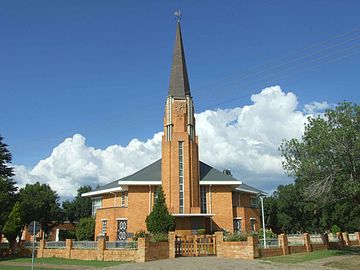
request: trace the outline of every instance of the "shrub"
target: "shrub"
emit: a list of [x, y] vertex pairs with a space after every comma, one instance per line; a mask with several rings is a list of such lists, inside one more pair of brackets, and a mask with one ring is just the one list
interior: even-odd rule
[[147, 216], [146, 221], [147, 229], [150, 233], [154, 234], [161, 233], [167, 233], [175, 229], [175, 225], [174, 218], [169, 212], [166, 205], [165, 198], [162, 188], [160, 187], [159, 189], [158, 196], [153, 209], [151, 213]]
[[339, 232], [341, 231], [340, 227], [336, 225], [334, 225], [331, 227], [331, 231], [333, 235], [335, 235]]
[[158, 233], [154, 234], [151, 234], [150, 239], [151, 242], [167, 242], [168, 240], [168, 234], [166, 233]]
[[94, 239], [95, 223], [95, 219], [93, 218], [81, 218], [79, 222], [76, 226], [75, 233], [76, 235], [76, 239], [79, 241], [84, 241], [88, 240], [89, 241], [93, 241]]
[[[277, 234], [276, 234], [270, 229], [265, 229], [265, 234], [266, 238], [277, 238]], [[259, 239], [263, 239], [263, 229], [261, 229], [263, 228], [259, 229], [258, 234]]]
[[150, 235], [143, 230], [139, 230], [141, 231], [136, 232], [133, 237], [133, 240], [136, 241], [139, 239], [137, 238], [144, 238], [149, 236]]
[[247, 241], [247, 237], [251, 234], [249, 234], [245, 232], [236, 232], [234, 233], [229, 233], [225, 234], [224, 239], [225, 242], [238, 242]]
[[198, 235], [204, 235], [205, 233], [205, 229], [198, 229], [197, 232]]

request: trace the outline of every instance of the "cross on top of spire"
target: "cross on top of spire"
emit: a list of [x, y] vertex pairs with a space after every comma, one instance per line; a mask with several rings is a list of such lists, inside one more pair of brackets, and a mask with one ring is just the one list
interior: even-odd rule
[[180, 22], [182, 15], [181, 11], [179, 10], [178, 10], [174, 12], [174, 15], [178, 23], [179, 22]]

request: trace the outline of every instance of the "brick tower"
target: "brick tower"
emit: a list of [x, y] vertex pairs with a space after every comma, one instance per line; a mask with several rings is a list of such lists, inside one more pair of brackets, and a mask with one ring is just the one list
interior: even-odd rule
[[198, 143], [198, 138], [195, 133], [195, 123], [193, 101], [191, 96], [181, 32], [180, 22], [178, 20], [177, 24], [175, 44], [168, 96], [166, 100], [164, 120], [164, 134], [162, 138], [162, 185], [166, 198], [166, 203], [171, 213], [178, 214], [195, 214], [200, 213], [200, 209], [199, 166]]

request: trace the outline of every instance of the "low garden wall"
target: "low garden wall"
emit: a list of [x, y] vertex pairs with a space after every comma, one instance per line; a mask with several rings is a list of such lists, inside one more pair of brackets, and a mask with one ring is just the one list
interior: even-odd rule
[[[131, 261], [142, 262], [167, 258], [169, 258], [169, 246], [168, 242], [152, 242], [147, 238], [139, 238], [137, 242], [107, 242], [103, 239], [96, 241], [80, 241], [78, 242], [68, 239], [64, 242], [48, 242], [41, 240], [36, 250], [36, 257], [39, 258], [55, 257], [69, 259], [89, 260], [110, 261]], [[20, 247], [20, 254], [24, 256], [29, 256], [31, 253], [31, 245]]]
[[[149, 238], [139, 238], [137, 242], [106, 242], [103, 238], [95, 242], [91, 241], [87, 242], [76, 242], [69, 239], [63, 242], [46, 242], [42, 240], [36, 244], [36, 255], [38, 258], [47, 257], [55, 257], [71, 259], [117, 261], [131, 261], [142, 262], [170, 258], [175, 258], [176, 249], [175, 246], [175, 232], [170, 232], [168, 238], [169, 242], [151, 242]], [[236, 242], [225, 242], [223, 232], [216, 232], [212, 239], [214, 239], [212, 253], [219, 257], [228, 258], [234, 258], [253, 259], [263, 257], [277, 256], [328, 249], [340, 249], [347, 246], [360, 246], [360, 232], [352, 234], [344, 233], [339, 233], [335, 236], [326, 234], [318, 235], [311, 235], [306, 233], [302, 235], [288, 235], [282, 234], [273, 239], [267, 239], [265, 243], [258, 240], [257, 236], [248, 236], [246, 241]], [[20, 247], [20, 254], [27, 256], [31, 255], [31, 243], [27, 243]], [[6, 251], [0, 250], [3, 254], [0, 255], [5, 255]]]

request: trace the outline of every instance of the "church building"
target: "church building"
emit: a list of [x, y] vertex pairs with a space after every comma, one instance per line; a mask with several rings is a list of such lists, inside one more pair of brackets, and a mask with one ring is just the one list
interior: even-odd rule
[[212, 233], [218, 230], [235, 231], [257, 231], [260, 227], [260, 212], [258, 208], [258, 196], [265, 193], [236, 179], [224, 169], [224, 173], [199, 160], [199, 147], [198, 138], [196, 134], [193, 98], [191, 94], [186, 65], [180, 22], [177, 23], [176, 35], [169, 89], [165, 104], [164, 123], [164, 133], [162, 137], [162, 158], [129, 176], [114, 181], [82, 195], [86, 197], [91, 197], [93, 204], [93, 215], [96, 219], [95, 237], [105, 235], [110, 241], [125, 240], [137, 232], [142, 230], [146, 231], [145, 219], [152, 210], [156, 199], [158, 187], [162, 186], [169, 211], [175, 218], [176, 234], [194, 234], [200, 229], [204, 229], [208, 233]]

